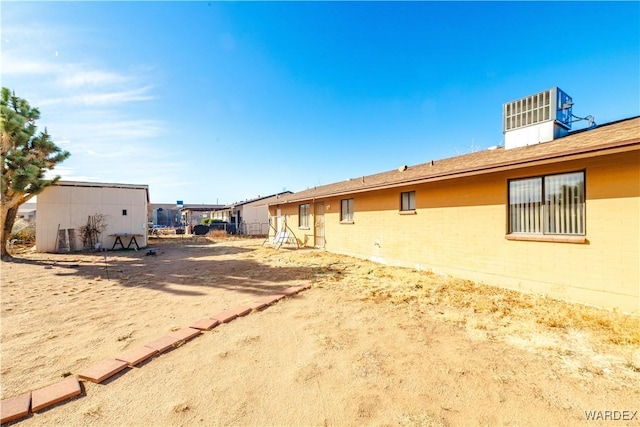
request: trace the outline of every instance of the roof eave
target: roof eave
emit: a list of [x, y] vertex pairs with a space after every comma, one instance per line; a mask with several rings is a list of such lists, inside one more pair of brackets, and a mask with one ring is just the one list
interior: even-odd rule
[[361, 193], [374, 190], [379, 190], [446, 180], [516, 169], [554, 163], [591, 157], [596, 153], [603, 155], [632, 151], [640, 149], [640, 140], [636, 138], [609, 144], [605, 144], [581, 150], [570, 150], [563, 152], [556, 152], [550, 155], [542, 155], [530, 157], [508, 162], [502, 162], [484, 166], [436, 174], [431, 176], [406, 180], [385, 184], [377, 184], [335, 192], [322, 193], [301, 198], [292, 198], [268, 204], [272, 206], [282, 204], [314, 200], [322, 198], [335, 197], [344, 195]]

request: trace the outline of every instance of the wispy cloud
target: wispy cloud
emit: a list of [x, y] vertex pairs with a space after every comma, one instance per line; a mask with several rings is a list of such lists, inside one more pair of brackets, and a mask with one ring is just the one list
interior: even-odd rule
[[[37, 23], [28, 29], [3, 26], [0, 54], [2, 65], [3, 84], [15, 90], [17, 95], [25, 98], [42, 112], [42, 124], [47, 126], [55, 142], [71, 153], [71, 158], [47, 173], [48, 177], [60, 176], [64, 180], [104, 182], [157, 183], [169, 181], [174, 185], [183, 184], [185, 165], [180, 155], [174, 155], [161, 148], [169, 131], [168, 126], [150, 112], [155, 110], [153, 103], [161, 97], [155, 64], [141, 63], [128, 63], [123, 67], [120, 61], [110, 61], [99, 53], [102, 39], [90, 40], [94, 33], [89, 29], [49, 27]], [[150, 164], [154, 171], [163, 170], [162, 174], [150, 173]]]
[[133, 102], [148, 101], [156, 98], [150, 92], [153, 86], [146, 86], [144, 87], [134, 88], [127, 90], [98, 92], [94, 91], [92, 92], [80, 90], [68, 96], [49, 98], [43, 99], [39, 101], [39, 106], [43, 107], [47, 106], [62, 105], [67, 105], [89, 107], [97, 107], [114, 106]]
[[2, 71], [3, 75], [11, 76], [12, 75], [44, 75], [54, 73], [56, 72], [58, 67], [52, 62], [40, 60], [36, 60], [21, 58], [17, 57], [9, 51], [3, 50], [0, 54], [0, 56], [2, 63]]
[[[63, 106], [103, 107], [120, 105], [133, 102], [149, 101], [157, 98], [151, 93], [154, 87], [139, 69], [129, 75], [125, 73], [99, 69], [86, 64], [79, 64], [51, 61], [21, 57], [15, 51], [4, 49], [0, 52], [3, 76], [23, 79], [30, 78], [42, 79], [29, 86], [37, 90], [40, 99], [31, 100], [39, 107]], [[53, 79], [43, 79], [39, 76], [53, 76]]]
[[144, 87], [123, 91], [99, 93], [87, 93], [71, 98], [77, 104], [88, 106], [101, 106], [151, 100], [155, 98], [155, 97], [149, 94], [151, 86]]
[[117, 85], [123, 84], [131, 80], [131, 78], [117, 73], [100, 70], [78, 70], [68, 74], [66, 74], [59, 79], [59, 82], [63, 87], [71, 89], [86, 86]]
[[105, 121], [101, 122], [88, 121], [77, 125], [74, 132], [79, 135], [83, 135], [85, 139], [107, 141], [113, 144], [113, 141], [127, 141], [153, 138], [159, 136], [165, 132], [165, 128], [161, 122], [147, 119], [129, 120], [118, 119], [110, 116], [105, 116]]
[[57, 166], [55, 169], [47, 171], [45, 174], [45, 179], [52, 179], [57, 176], [59, 176], [61, 180], [72, 181], [95, 181], [97, 177], [88, 175], [76, 174], [75, 169], [69, 167]]

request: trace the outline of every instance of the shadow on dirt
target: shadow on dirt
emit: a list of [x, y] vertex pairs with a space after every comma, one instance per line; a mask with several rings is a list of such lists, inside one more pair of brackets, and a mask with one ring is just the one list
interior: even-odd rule
[[33, 259], [16, 257], [12, 262], [30, 264], [44, 268], [55, 268], [56, 276], [83, 276], [87, 281], [106, 280], [128, 288], [142, 288], [184, 296], [196, 296], [205, 295], [203, 288], [215, 288], [259, 296], [270, 295], [292, 285], [292, 281], [306, 282], [314, 278], [317, 267], [271, 266], [246, 256], [256, 250], [256, 246], [246, 247], [236, 246], [232, 244], [203, 242], [187, 239], [169, 242], [153, 239], [147, 248], [136, 251], [131, 250], [95, 253], [51, 254], [47, 259]]

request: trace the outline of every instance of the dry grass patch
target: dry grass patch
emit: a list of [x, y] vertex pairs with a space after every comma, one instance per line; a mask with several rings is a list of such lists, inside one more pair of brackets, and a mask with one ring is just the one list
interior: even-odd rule
[[481, 329], [488, 329], [487, 321], [479, 319], [477, 315], [488, 316], [502, 325], [517, 321], [532, 322], [545, 327], [567, 329], [588, 330], [603, 341], [618, 344], [640, 345], [640, 318], [604, 309], [556, 300], [540, 295], [528, 294], [465, 280], [445, 277], [426, 271], [380, 265], [366, 260], [319, 251], [302, 250], [296, 251], [281, 250], [266, 256], [274, 265], [304, 265], [313, 267], [315, 284], [322, 286], [348, 288], [354, 299], [399, 305], [415, 305], [419, 307], [443, 307], [461, 309], [455, 312], [448, 309], [442, 309], [445, 320], [463, 324], [470, 320]]

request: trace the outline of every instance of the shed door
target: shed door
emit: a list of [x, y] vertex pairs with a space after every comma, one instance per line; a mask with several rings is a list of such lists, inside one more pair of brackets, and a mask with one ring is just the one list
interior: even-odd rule
[[314, 231], [315, 239], [315, 248], [324, 248], [325, 244], [325, 238], [324, 215], [324, 201], [319, 203], [315, 203], [314, 208], [314, 216], [315, 220], [314, 224], [315, 233]]

